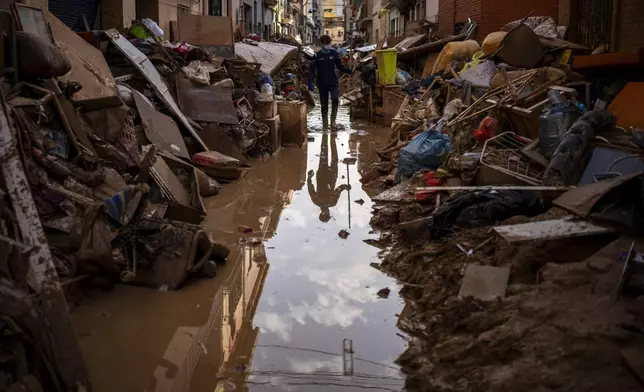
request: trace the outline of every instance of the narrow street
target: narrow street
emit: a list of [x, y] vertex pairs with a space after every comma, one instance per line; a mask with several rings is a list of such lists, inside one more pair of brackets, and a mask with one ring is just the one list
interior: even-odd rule
[[[400, 390], [403, 384], [402, 376], [393, 362], [405, 349], [405, 342], [396, 326], [397, 315], [404, 309], [395, 282], [369, 265], [378, 261], [378, 249], [362, 241], [377, 237], [369, 225], [372, 202], [359, 181], [360, 175], [375, 159], [376, 146], [388, 136], [387, 130], [372, 124], [350, 123], [347, 107], [341, 107], [338, 122], [347, 128], [334, 134], [322, 132], [318, 105], [309, 115], [310, 140], [304, 148], [284, 147], [275, 157], [254, 162], [246, 177], [224, 187], [219, 195], [205, 200], [209, 214], [202, 224], [217, 241], [230, 247], [232, 252], [216, 279], [191, 282], [176, 292], [151, 291], [145, 288], [118, 285], [107, 295], [97, 292], [85, 299], [76, 310], [74, 319], [95, 391], [189, 391], [278, 390], [301, 391], [334, 390], [343, 391], [371, 389]], [[386, 287], [391, 289], [390, 297], [381, 299], [376, 293]], [[342, 357], [344, 340], [353, 347], [353, 352]], [[338, 235], [341, 229], [350, 233], [345, 240]]]

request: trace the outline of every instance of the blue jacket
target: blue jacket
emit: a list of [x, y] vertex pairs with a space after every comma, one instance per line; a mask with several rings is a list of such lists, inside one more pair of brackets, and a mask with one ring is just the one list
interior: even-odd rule
[[338, 79], [336, 73], [336, 68], [345, 73], [351, 73], [351, 71], [344, 66], [341, 61], [338, 53], [334, 48], [327, 51], [321, 50], [316, 53], [313, 60], [310, 65], [308, 80], [308, 85], [311, 89], [313, 85], [313, 80], [317, 70], [317, 86], [327, 87], [338, 86]]

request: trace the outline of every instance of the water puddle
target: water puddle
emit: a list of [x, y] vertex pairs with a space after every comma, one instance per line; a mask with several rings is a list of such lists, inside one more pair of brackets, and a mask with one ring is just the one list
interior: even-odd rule
[[[302, 148], [283, 148], [275, 158], [255, 162], [245, 178], [223, 188], [221, 194], [207, 200], [208, 215], [203, 224], [216, 240], [231, 247], [232, 252], [228, 262], [215, 279], [191, 283], [179, 291], [164, 293], [136, 287], [120, 286], [106, 294], [87, 299], [76, 312], [75, 319], [96, 391], [201, 391], [270, 390], [307, 391], [330, 390], [347, 391], [369, 389], [400, 390], [403, 384], [402, 377], [393, 362], [405, 349], [405, 342], [396, 326], [397, 318], [403, 307], [395, 282], [369, 265], [378, 262], [378, 249], [363, 242], [377, 237], [369, 226], [372, 202], [359, 183], [360, 174], [375, 160], [376, 147], [388, 137], [388, 130], [371, 125], [350, 124], [346, 108], [340, 108], [339, 121], [346, 129], [333, 134], [320, 132], [319, 110], [312, 111], [309, 118], [312, 139]], [[385, 286], [392, 290], [388, 298], [380, 298], [376, 293]], [[349, 233], [344, 240], [338, 233], [343, 230]]]

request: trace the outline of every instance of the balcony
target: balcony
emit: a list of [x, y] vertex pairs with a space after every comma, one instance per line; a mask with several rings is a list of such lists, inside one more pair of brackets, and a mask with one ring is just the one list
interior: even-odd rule
[[278, 5], [278, 0], [264, 0], [263, 3], [266, 7], [270, 8], [274, 7]]

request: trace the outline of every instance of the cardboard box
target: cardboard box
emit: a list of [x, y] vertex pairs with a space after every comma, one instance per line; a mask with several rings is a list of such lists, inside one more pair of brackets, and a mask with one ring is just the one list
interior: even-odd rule
[[278, 110], [277, 101], [271, 102], [259, 102], [255, 105], [254, 114], [255, 119], [259, 120], [266, 119], [271, 119], [278, 115]]
[[305, 102], [301, 101], [283, 101], [278, 103], [278, 113], [281, 120], [281, 139], [282, 144], [296, 144], [300, 146], [307, 142], [308, 127], [307, 120], [307, 106]]
[[270, 130], [269, 136], [269, 140], [274, 151], [277, 151], [281, 145], [281, 122], [280, 115], [277, 115], [272, 118], [268, 119], [258, 119], [257, 121], [267, 125]]

